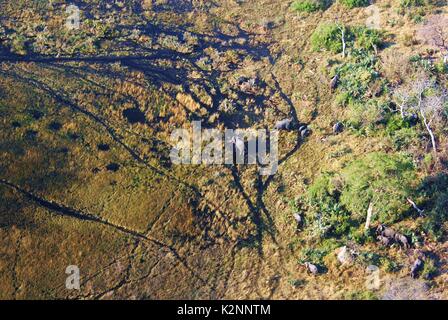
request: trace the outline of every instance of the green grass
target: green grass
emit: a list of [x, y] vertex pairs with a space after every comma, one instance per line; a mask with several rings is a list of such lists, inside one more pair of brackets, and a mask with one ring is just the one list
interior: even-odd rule
[[327, 9], [331, 2], [327, 0], [296, 0], [292, 5], [292, 9], [299, 12], [305, 12], [309, 13]]
[[423, 0], [400, 0], [400, 7], [404, 8], [417, 7], [423, 6], [425, 5], [425, 1]]
[[368, 6], [370, 2], [369, 0], [340, 0], [341, 3], [345, 6], [349, 8], [362, 7]]
[[311, 37], [311, 43], [313, 50], [317, 51], [323, 49], [329, 51], [333, 53], [340, 53], [343, 49], [343, 45], [341, 39], [341, 34], [342, 30], [347, 30], [345, 26], [337, 24], [324, 24], [319, 26], [318, 26], [314, 32]]

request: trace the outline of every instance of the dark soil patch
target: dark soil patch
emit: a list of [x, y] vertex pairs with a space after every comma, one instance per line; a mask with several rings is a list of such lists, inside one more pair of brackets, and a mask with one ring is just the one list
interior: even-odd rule
[[43, 113], [37, 110], [30, 110], [29, 112], [32, 117], [36, 120], [37, 120], [41, 119], [44, 115]]
[[32, 140], [36, 138], [38, 134], [38, 131], [32, 130], [27, 130], [25, 133], [25, 138], [28, 139]]
[[79, 139], [80, 137], [78, 134], [74, 133], [69, 133], [68, 136], [71, 140], [75, 141]]
[[107, 165], [106, 168], [109, 171], [116, 172], [120, 169], [120, 165], [116, 163], [111, 163]]
[[57, 152], [64, 154], [68, 154], [69, 150], [70, 149], [66, 147], [62, 147], [58, 149], [57, 148]]
[[105, 152], [110, 150], [110, 146], [107, 144], [101, 144], [103, 143], [99, 144], [98, 143], [97, 147], [99, 151], [103, 151]]
[[142, 123], [142, 124], [146, 123], [146, 118], [143, 112], [137, 108], [131, 108], [123, 111], [123, 117], [125, 117], [130, 124]]
[[22, 126], [21, 123], [17, 121], [13, 121], [11, 124], [13, 128], [20, 128]]
[[61, 124], [58, 122], [54, 121], [49, 124], [48, 128], [53, 131], [58, 131], [62, 128], [62, 124]]

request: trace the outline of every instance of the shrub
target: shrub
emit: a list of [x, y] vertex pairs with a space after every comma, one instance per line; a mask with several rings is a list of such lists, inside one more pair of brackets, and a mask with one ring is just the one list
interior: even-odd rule
[[312, 203], [325, 202], [330, 196], [331, 198], [335, 189], [331, 181], [332, 175], [330, 174], [323, 174], [315, 180], [313, 184], [311, 184], [307, 191], [308, 198]]
[[341, 53], [343, 48], [341, 38], [341, 29], [345, 29], [347, 36], [347, 42], [349, 35], [348, 30], [345, 26], [337, 24], [323, 24], [316, 28], [314, 32], [311, 37], [311, 43], [313, 50], [317, 50], [316, 51], [324, 49], [334, 53]]
[[301, 264], [308, 262], [318, 265], [322, 265], [324, 257], [329, 253], [325, 250], [323, 250], [312, 248], [306, 248], [304, 249], [303, 249], [300, 255], [298, 262]]
[[376, 293], [368, 290], [363, 290], [365, 291], [351, 291], [347, 293], [344, 295], [344, 299], [349, 300], [379, 300], [379, 298]]
[[354, 228], [350, 231], [349, 235], [349, 239], [353, 241], [358, 244], [362, 245], [369, 242], [373, 243], [376, 241], [374, 232], [372, 229], [366, 230], [365, 231], [363, 227], [361, 228]]
[[342, 41], [342, 31], [344, 31], [344, 36], [347, 48], [355, 46], [359, 49], [362, 49], [368, 51], [379, 47], [383, 40], [383, 36], [380, 31], [371, 29], [364, 26], [348, 27], [341, 24], [323, 24], [316, 28], [311, 38], [311, 43], [313, 50], [320, 50], [324, 49], [334, 53], [341, 53], [343, 48]]
[[418, 139], [419, 135], [415, 128], [403, 128], [396, 131], [392, 134], [391, 133], [390, 138], [395, 148], [395, 150], [400, 150], [409, 147], [410, 145], [418, 143]]
[[342, 170], [341, 174], [343, 186], [341, 192], [340, 201], [352, 214], [355, 219], [363, 220], [370, 204], [373, 203], [374, 207], [374, 211], [379, 221], [383, 223], [396, 221], [400, 213], [408, 209], [407, 198], [412, 194], [412, 187], [415, 177], [414, 165], [412, 161], [401, 155], [390, 155], [380, 152], [376, 152], [368, 155], [363, 158], [354, 161]]
[[448, 74], [448, 64], [446, 64], [442, 61], [439, 61], [439, 62], [435, 64], [435, 68], [438, 73], [441, 74]]
[[369, 0], [340, 0], [340, 2], [344, 5], [349, 8], [362, 7], [367, 6], [371, 3], [370, 2]]
[[383, 257], [380, 259], [381, 265], [382, 266], [383, 266], [386, 272], [396, 272], [400, 270], [401, 268], [401, 266], [394, 260], [387, 257]]
[[362, 27], [357, 27], [353, 28], [353, 33], [355, 37], [355, 45], [359, 48], [363, 49], [368, 50], [374, 49], [381, 45], [382, 41], [382, 35], [380, 31], [373, 29], [368, 28], [364, 26], [360, 26]]
[[309, 13], [314, 12], [320, 10], [325, 10], [329, 5], [329, 1], [323, 0], [296, 0], [292, 5], [292, 9], [301, 12], [307, 12]]
[[446, 208], [448, 208], [448, 174], [440, 174], [435, 176], [431, 176], [425, 179], [418, 191], [427, 199], [427, 216], [424, 223], [423, 228], [425, 232], [437, 240], [441, 239], [444, 234], [443, 224], [448, 220], [448, 212]]
[[411, 117], [407, 117], [403, 118], [399, 115], [395, 114], [390, 116], [387, 122], [386, 129], [386, 133], [397, 150], [408, 147], [411, 143], [418, 143], [417, 139], [419, 135], [417, 130], [415, 129], [416, 119]]
[[440, 221], [444, 221], [448, 219], [448, 210], [447, 212], [448, 204], [448, 193], [441, 193], [437, 198], [435, 202], [435, 204], [431, 212], [431, 214], [437, 217]]
[[429, 280], [431, 279], [437, 274], [438, 270], [436, 263], [434, 260], [435, 259], [427, 258], [426, 258], [424, 262], [423, 271], [422, 269], [421, 276], [425, 279]]
[[298, 259], [298, 263], [302, 264], [306, 262], [310, 262], [318, 266], [321, 272], [325, 272], [326, 270], [324, 260], [327, 255], [333, 252], [336, 248], [340, 247], [340, 243], [336, 240], [332, 239], [323, 240], [319, 245], [311, 247], [307, 247], [301, 250], [300, 254], [300, 258]]
[[356, 101], [352, 99], [350, 105], [349, 103], [348, 121], [353, 128], [358, 129], [374, 129], [375, 126], [380, 123], [384, 120], [384, 107], [375, 100], [370, 100], [365, 103]]
[[26, 55], [27, 53], [27, 40], [25, 36], [19, 34], [15, 34], [12, 38], [11, 45], [11, 52], [20, 55]]
[[386, 132], [390, 135], [394, 134], [394, 132], [405, 128], [410, 128], [411, 126], [410, 120], [409, 122], [408, 119], [404, 119], [400, 116], [396, 115], [395, 116], [391, 116], [388, 120], [386, 128]]
[[375, 265], [377, 266], [381, 264], [381, 256], [378, 254], [374, 252], [360, 252], [359, 257], [359, 261], [364, 264], [367, 265]]
[[310, 206], [310, 210], [314, 217], [311, 223], [310, 228], [312, 235], [320, 238], [333, 237], [339, 237], [347, 234], [353, 225], [349, 212], [339, 203], [337, 191], [330, 174], [323, 174], [309, 187], [307, 193], [308, 205]]
[[351, 59], [346, 63], [336, 69], [336, 73], [339, 74], [340, 78], [339, 90], [348, 94], [349, 96], [349, 102], [356, 100], [361, 100], [365, 95], [369, 87], [369, 85], [379, 78], [379, 74], [376, 70], [377, 60], [374, 56], [370, 54], [365, 50], [353, 50]]
[[335, 97], [335, 101], [336, 105], [345, 107], [346, 106], [350, 103], [351, 97], [349, 93], [347, 92], [341, 92]]
[[442, 240], [444, 233], [443, 229], [442, 231], [440, 220], [439, 222], [436, 216], [435, 218], [432, 214], [431, 216], [427, 218], [422, 227], [425, 233], [431, 237], [435, 240], [438, 241]]
[[424, 0], [400, 0], [400, 7], [405, 8], [416, 7], [423, 6], [425, 4]]

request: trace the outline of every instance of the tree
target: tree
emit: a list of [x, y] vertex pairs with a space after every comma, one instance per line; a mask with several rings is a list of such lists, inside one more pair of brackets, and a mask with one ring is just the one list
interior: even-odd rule
[[347, 44], [348, 30], [345, 26], [339, 23], [333, 23], [329, 24], [325, 24], [318, 26], [311, 37], [311, 43], [314, 50], [318, 50], [325, 49], [334, 53], [342, 52], [342, 54], [345, 58]]
[[345, 32], [346, 34], [346, 29], [344, 25], [338, 24], [337, 25], [337, 26], [341, 34], [342, 50], [342, 57], [345, 58], [346, 54], [346, 37]]
[[342, 183], [340, 190], [340, 201], [352, 214], [355, 219], [363, 220], [367, 213], [366, 224], [370, 224], [371, 216], [377, 216], [381, 222], [391, 221], [397, 218], [399, 213], [404, 210], [408, 209], [407, 200], [410, 196], [412, 192], [412, 186], [415, 179], [414, 166], [411, 160], [401, 155], [391, 155], [380, 152], [375, 152], [352, 162], [343, 169], [341, 173]]
[[418, 37], [428, 44], [436, 47], [442, 52], [443, 58], [444, 63], [448, 63], [448, 17], [445, 15], [433, 15], [427, 19], [427, 21], [423, 27], [417, 33]]
[[347, 43], [346, 42], [346, 33], [347, 29], [344, 24], [340, 23], [339, 21], [340, 21], [339, 17], [336, 17], [336, 21], [335, 19], [337, 29], [339, 30], [342, 47], [342, 57], [345, 58], [346, 56]]
[[405, 110], [411, 98], [411, 95], [408, 89], [400, 87], [402, 88], [397, 88], [394, 92], [394, 99], [400, 111], [400, 114], [403, 120], [406, 117]]
[[435, 154], [437, 153], [437, 148], [435, 136], [431, 126], [432, 126], [433, 122], [440, 120], [444, 115], [444, 108], [446, 101], [447, 95], [445, 90], [442, 93], [429, 96], [430, 97], [423, 97], [419, 96], [418, 109], [423, 120], [423, 122], [431, 138], [432, 147]]
[[445, 109], [448, 99], [448, 95], [446, 90], [425, 74], [422, 73], [417, 76], [418, 77], [407, 86], [403, 86], [395, 90], [394, 95], [395, 100], [400, 109], [400, 112], [403, 118], [407, 111], [416, 113], [420, 116], [425, 128], [430, 136], [433, 151], [437, 154], [437, 145], [433, 127], [437, 122], [440, 123], [446, 118]]

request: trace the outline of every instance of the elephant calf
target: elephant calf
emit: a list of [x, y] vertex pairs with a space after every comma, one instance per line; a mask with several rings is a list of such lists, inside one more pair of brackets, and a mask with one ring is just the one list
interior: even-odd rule
[[308, 262], [305, 262], [304, 265], [307, 269], [307, 271], [314, 275], [317, 275], [318, 273], [318, 267], [315, 265]]
[[285, 120], [278, 121], [275, 126], [275, 129], [280, 130], [286, 130], [288, 131], [292, 129], [293, 123], [293, 119], [283, 119]]
[[424, 264], [423, 260], [419, 258], [417, 258], [411, 267], [411, 272], [410, 274], [413, 279], [417, 278], [418, 276], [419, 271], [421, 270]]

